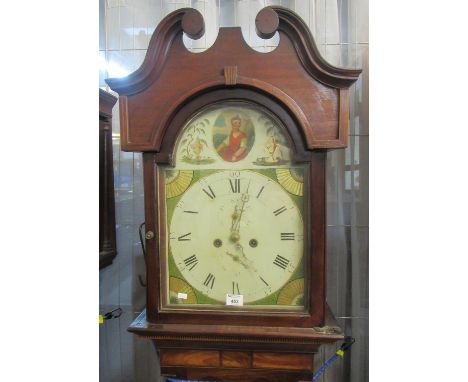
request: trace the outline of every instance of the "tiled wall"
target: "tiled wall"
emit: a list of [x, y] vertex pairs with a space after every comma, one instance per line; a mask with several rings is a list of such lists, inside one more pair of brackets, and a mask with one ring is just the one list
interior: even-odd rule
[[[327, 173], [328, 245], [328, 302], [347, 334], [356, 338], [356, 343], [343, 359], [335, 362], [320, 380], [326, 382], [368, 382], [368, 238], [369, 226], [368, 211], [369, 137], [368, 114], [368, 0], [293, 0], [285, 1], [225, 0], [174, 1], [168, 0], [100, 0], [100, 35], [99, 41], [100, 71], [99, 86], [108, 91], [104, 78], [125, 76], [138, 68], [144, 58], [150, 37], [159, 21], [170, 12], [180, 7], [195, 7], [205, 16], [206, 34], [200, 41], [185, 40], [187, 47], [194, 51], [206, 49], [215, 41], [219, 26], [241, 26], [244, 37], [253, 48], [266, 53], [277, 44], [277, 36], [266, 42], [255, 35], [254, 20], [258, 11], [265, 6], [274, 4], [285, 6], [297, 12], [310, 27], [322, 55], [331, 63], [337, 66], [363, 69], [363, 74], [351, 90], [349, 146], [346, 150], [333, 150], [328, 155]], [[138, 235], [138, 227], [144, 220], [142, 166], [142, 154], [121, 152], [119, 146], [119, 113], [117, 104], [114, 110], [113, 140], [118, 254], [113, 264], [100, 272], [100, 312], [106, 312], [119, 306], [125, 311], [119, 319], [107, 320], [100, 328], [100, 366], [101, 382], [160, 381], [157, 356], [149, 341], [140, 340], [126, 331], [129, 323], [145, 306], [145, 289], [138, 280], [140, 275], [144, 280], [145, 268]], [[316, 359], [316, 367], [320, 367], [335, 350], [333, 346], [323, 347]]]

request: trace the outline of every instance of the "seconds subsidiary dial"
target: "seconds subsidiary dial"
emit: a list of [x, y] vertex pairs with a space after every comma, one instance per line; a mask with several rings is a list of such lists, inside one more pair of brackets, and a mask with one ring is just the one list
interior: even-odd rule
[[303, 223], [300, 210], [287, 191], [273, 179], [258, 172], [246, 170], [232, 171], [212, 171], [199, 171], [199, 180], [193, 183], [182, 196], [173, 209], [169, 225], [169, 250], [178, 269], [190, 286], [209, 298], [224, 303], [227, 294], [239, 294], [243, 296], [244, 304], [252, 304], [276, 292], [286, 284], [301, 263], [303, 252]]

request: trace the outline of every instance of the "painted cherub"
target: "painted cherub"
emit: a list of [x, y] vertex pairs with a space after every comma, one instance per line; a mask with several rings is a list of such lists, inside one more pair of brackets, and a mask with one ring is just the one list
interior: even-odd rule
[[202, 140], [198, 137], [197, 137], [194, 143], [192, 143], [190, 147], [195, 155], [196, 160], [201, 160], [202, 158], [201, 154], [202, 154], [204, 146], [204, 144]]
[[268, 155], [268, 157], [267, 161], [272, 163], [276, 163], [281, 161], [283, 159], [283, 154], [281, 148], [281, 146], [277, 139], [275, 134], [271, 134], [268, 138], [266, 143], [265, 146], [265, 150]]

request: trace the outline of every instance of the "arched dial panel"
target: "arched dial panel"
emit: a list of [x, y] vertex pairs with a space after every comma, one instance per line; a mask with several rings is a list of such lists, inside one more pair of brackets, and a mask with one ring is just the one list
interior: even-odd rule
[[[306, 311], [308, 301], [304, 287], [309, 276], [305, 270], [307, 265], [305, 226], [307, 220], [304, 204], [308, 194], [308, 164], [294, 163], [295, 153], [288, 132], [277, 117], [267, 109], [247, 101], [223, 101], [204, 108], [190, 118], [177, 137], [172, 166], [159, 166], [159, 181], [165, 184], [158, 188], [166, 191], [163, 200], [165, 213], [160, 216], [161, 231], [166, 237], [160, 249], [162, 278], [161, 297], [163, 309], [178, 309], [193, 308], [222, 310], [227, 309], [247, 310]], [[242, 306], [227, 306], [229, 295], [241, 296]]]

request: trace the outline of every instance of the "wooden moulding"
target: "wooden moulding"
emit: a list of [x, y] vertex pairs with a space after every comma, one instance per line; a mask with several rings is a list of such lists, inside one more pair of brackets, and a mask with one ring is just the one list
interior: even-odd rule
[[146, 56], [140, 68], [125, 78], [106, 79], [109, 86], [120, 95], [121, 129], [122, 149], [126, 151], [160, 151], [172, 120], [181, 106], [205, 93], [221, 88], [250, 89], [259, 94], [268, 94], [274, 101], [285, 105], [300, 128], [308, 150], [327, 148], [341, 148], [346, 146], [347, 138], [349, 100], [347, 90], [358, 78], [361, 70], [337, 68], [327, 63], [321, 56], [306, 24], [294, 12], [282, 7], [275, 6], [262, 9], [256, 17], [256, 31], [261, 38], [268, 38], [278, 32], [280, 36], [279, 46], [270, 53], [261, 53], [254, 50], [244, 41], [240, 27], [220, 28], [218, 37], [213, 46], [201, 53], [191, 53], [185, 47], [182, 40], [183, 33], [194, 39], [200, 38], [204, 32], [203, 16], [196, 9], [186, 8], [175, 11], [161, 21], [151, 39]]
[[99, 89], [99, 113], [100, 119], [105, 119], [107, 120], [112, 118], [112, 110], [118, 99], [113, 95], [101, 89]]
[[310, 380], [313, 372], [314, 356], [321, 344], [342, 340], [343, 336], [330, 312], [327, 312], [325, 327], [317, 328], [252, 327], [246, 326], [216, 325], [153, 324], [146, 321], [146, 313], [144, 310], [128, 330], [143, 338], [151, 339], [155, 347], [159, 350], [162, 375], [185, 379], [206, 380], [221, 380], [225, 382], [262, 382], [266, 381], [285, 382], [296, 382], [300, 380]]
[[165, 376], [170, 376], [182, 379], [210, 381], [237, 382], [291, 382], [306, 381], [311, 379], [311, 373], [307, 372], [279, 370], [257, 369], [230, 369], [226, 368], [210, 367], [191, 368], [183, 367], [167, 367], [161, 366], [161, 373]]
[[332, 343], [344, 338], [343, 334], [331, 312], [327, 309], [325, 322], [323, 326], [314, 328], [232, 325], [182, 324], [161, 324], [148, 322], [146, 316], [146, 310], [141, 313], [133, 322], [128, 330], [143, 338], [151, 339], [156, 342], [158, 348], [172, 349], [220, 349], [233, 351], [244, 350], [253, 350], [266, 352], [277, 351], [284, 353], [315, 353], [320, 345], [324, 343]]

